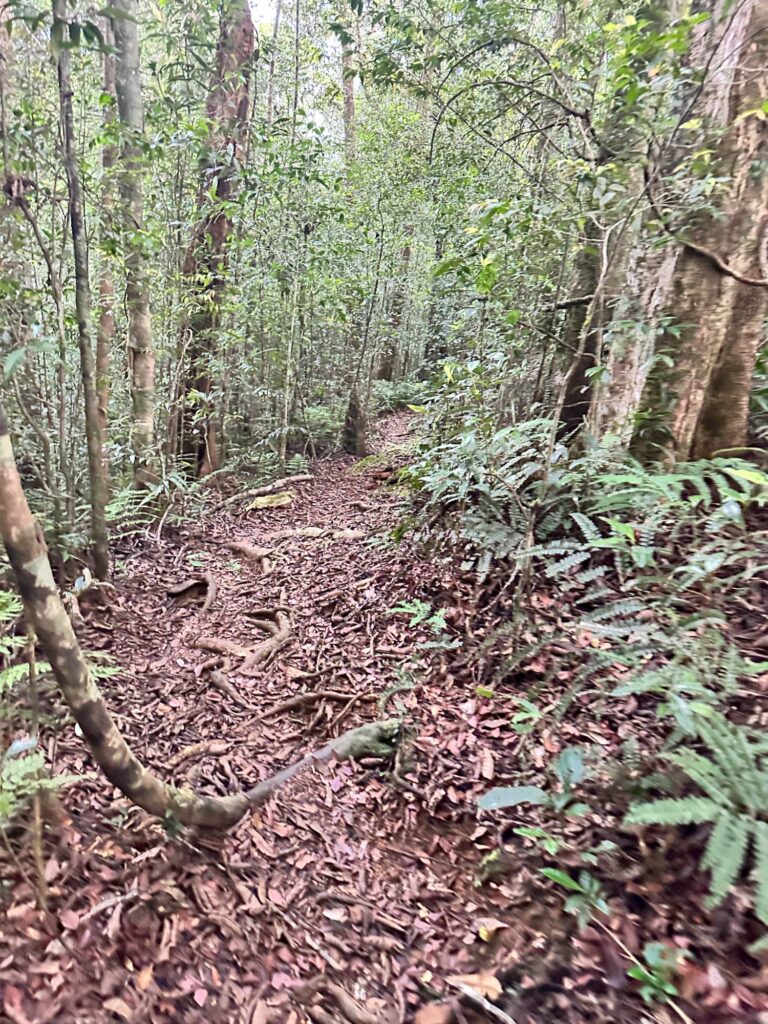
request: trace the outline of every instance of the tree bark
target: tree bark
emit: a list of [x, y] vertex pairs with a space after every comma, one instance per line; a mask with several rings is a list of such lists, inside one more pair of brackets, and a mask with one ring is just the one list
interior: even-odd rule
[[215, 340], [225, 285], [228, 243], [233, 230], [228, 205], [235, 193], [237, 181], [237, 161], [242, 151], [249, 106], [249, 81], [254, 48], [254, 34], [248, 3], [244, 0], [229, 0], [222, 12], [215, 68], [206, 108], [209, 136], [202, 168], [198, 205], [200, 216], [184, 260], [182, 271], [192, 294], [192, 307], [185, 328], [189, 335], [189, 366], [185, 392], [195, 391], [205, 405], [201, 415], [195, 417], [195, 407], [187, 400], [183, 414], [183, 454], [189, 457], [198, 476], [205, 476], [219, 468], [217, 425], [213, 396], [215, 377], [213, 364], [216, 352]]
[[[108, 488], [102, 461], [104, 443], [101, 431], [92, 339], [91, 296], [89, 276], [87, 239], [85, 231], [83, 199], [75, 146], [71, 75], [71, 51], [60, 45], [57, 62], [59, 100], [61, 119], [63, 159], [69, 194], [69, 212], [74, 258], [76, 308], [85, 416], [85, 425], [90, 483], [91, 532], [95, 573], [99, 579], [106, 579], [109, 569], [108, 537], [105, 512]], [[68, 41], [67, 0], [53, 0], [53, 39], [61, 43]]]
[[144, 113], [139, 69], [138, 0], [116, 0], [115, 6], [125, 15], [111, 18], [117, 51], [115, 82], [121, 124], [120, 181], [126, 276], [126, 301], [128, 312], [128, 354], [132, 409], [131, 434], [134, 461], [133, 472], [134, 486], [142, 487], [157, 481], [154, 429], [155, 387], [155, 358], [150, 311], [150, 299], [144, 247], [144, 210], [142, 180], [142, 139], [144, 131]]

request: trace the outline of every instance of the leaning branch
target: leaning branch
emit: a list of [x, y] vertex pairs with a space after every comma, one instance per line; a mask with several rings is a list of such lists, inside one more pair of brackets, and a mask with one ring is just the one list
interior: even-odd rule
[[265, 799], [300, 770], [313, 763], [327, 760], [392, 755], [399, 734], [399, 722], [374, 722], [348, 732], [246, 792], [222, 797], [211, 797], [167, 784], [137, 760], [110, 714], [89, 669], [53, 578], [44, 538], [31, 513], [17, 471], [4, 408], [0, 402], [0, 531], [23, 601], [27, 622], [38, 638], [72, 714], [105, 776], [126, 796], [149, 813], [162, 818], [171, 817], [188, 826], [223, 829], [232, 827], [254, 806]]

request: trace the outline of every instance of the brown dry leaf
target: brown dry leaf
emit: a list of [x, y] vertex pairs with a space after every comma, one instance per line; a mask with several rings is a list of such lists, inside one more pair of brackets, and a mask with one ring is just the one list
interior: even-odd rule
[[480, 763], [481, 772], [481, 776], [488, 781], [493, 780], [495, 773], [494, 759], [491, 750], [486, 748], [486, 749], [482, 751]]
[[414, 1020], [414, 1024], [448, 1024], [452, 1016], [454, 1006], [453, 1002], [443, 1002], [439, 1003], [430, 1003], [420, 1009], [416, 1014]]
[[498, 919], [491, 917], [477, 918], [477, 928], [479, 937], [485, 942], [488, 942], [493, 935], [498, 931], [507, 928], [508, 924]]
[[270, 1018], [270, 1010], [265, 1000], [259, 999], [251, 1015], [250, 1024], [269, 1024]]
[[142, 969], [138, 974], [136, 983], [137, 987], [140, 991], [146, 991], [153, 981], [153, 965], [149, 964]]
[[62, 927], [67, 930], [75, 930], [78, 926], [80, 922], [80, 917], [76, 912], [70, 909], [65, 909], [60, 913], [59, 918]]
[[127, 1021], [131, 1020], [133, 1016], [133, 1011], [124, 1000], [119, 997], [114, 997], [104, 1001], [103, 1008]]
[[15, 1024], [31, 1024], [23, 1009], [23, 995], [21, 990], [15, 986], [11, 985], [6, 985], [3, 994], [3, 1008], [9, 1020]]
[[502, 995], [503, 989], [495, 974], [489, 971], [485, 971], [476, 974], [464, 975], [451, 975], [446, 979], [449, 984], [458, 985], [464, 985], [470, 987], [489, 1000], [496, 1000]]

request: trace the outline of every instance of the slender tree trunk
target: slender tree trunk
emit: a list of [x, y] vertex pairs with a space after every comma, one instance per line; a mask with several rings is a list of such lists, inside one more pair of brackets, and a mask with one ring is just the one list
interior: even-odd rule
[[348, 173], [355, 158], [357, 145], [356, 134], [355, 70], [353, 59], [353, 50], [351, 42], [342, 40], [341, 57], [343, 113], [343, 123], [346, 167]]
[[[114, 301], [114, 284], [111, 257], [104, 251], [102, 255], [103, 262], [99, 282], [99, 316], [96, 341], [96, 384], [98, 401], [99, 423], [103, 442], [107, 441], [109, 390], [109, 359], [115, 336]], [[116, 156], [115, 146], [108, 137], [102, 148], [102, 234], [113, 231], [114, 201], [112, 174]], [[109, 49], [103, 53], [103, 92], [115, 100], [115, 54]], [[104, 106], [103, 125], [108, 134], [115, 121], [114, 105]], [[104, 26], [104, 42], [110, 48], [115, 44], [109, 21]], [[105, 478], [109, 481], [109, 463], [107, 449], [102, 448], [102, 465]]]
[[[192, 293], [192, 309], [185, 328], [190, 334], [187, 392], [197, 392], [205, 406], [196, 418], [194, 406], [187, 402], [183, 426], [183, 453], [192, 458], [197, 475], [204, 476], [219, 468], [217, 421], [214, 404], [216, 336], [225, 284], [228, 244], [233, 229], [228, 206], [236, 190], [237, 178], [236, 162], [242, 150], [249, 107], [249, 80], [254, 47], [254, 34], [247, 0], [229, 0], [222, 12], [215, 68], [206, 109], [210, 133], [203, 165], [199, 198], [200, 218], [181, 268]], [[215, 189], [215, 198], [210, 198], [211, 189]]]
[[281, 15], [282, 0], [276, 0], [274, 20], [270, 48], [270, 55], [268, 71], [267, 99], [266, 114], [265, 120], [267, 128], [271, 127], [274, 115], [274, 89], [279, 31]]
[[[74, 259], [76, 306], [90, 483], [91, 529], [95, 571], [98, 578], [106, 579], [109, 569], [108, 537], [105, 512], [108, 487], [102, 464], [103, 440], [101, 435], [92, 338], [91, 297], [89, 277], [87, 239], [85, 232], [83, 199], [75, 146], [71, 75], [71, 51], [62, 45], [58, 53], [58, 80], [64, 167], [67, 179], [69, 196], [69, 211]], [[61, 43], [68, 39], [67, 0], [53, 0], [53, 38]]]
[[116, 0], [115, 6], [125, 15], [113, 17], [112, 22], [117, 52], [115, 81], [119, 113], [122, 126], [120, 186], [125, 247], [126, 291], [129, 325], [128, 353], [132, 409], [131, 435], [134, 460], [134, 484], [140, 488], [157, 480], [154, 429], [155, 385], [155, 359], [150, 312], [149, 289], [144, 248], [144, 209], [142, 183], [142, 140], [144, 129], [144, 113], [139, 70], [138, 0]]

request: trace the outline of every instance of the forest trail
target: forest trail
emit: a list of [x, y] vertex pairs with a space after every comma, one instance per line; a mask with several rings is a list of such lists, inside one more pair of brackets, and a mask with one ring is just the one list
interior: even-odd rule
[[[502, 886], [475, 888], [477, 866], [496, 838], [475, 824], [473, 789], [493, 776], [492, 738], [500, 733], [492, 709], [480, 713], [467, 685], [457, 685], [420, 644], [435, 638], [392, 609], [407, 599], [434, 601], [441, 588], [436, 569], [386, 539], [398, 516], [397, 495], [351, 461], [337, 457], [316, 463], [313, 481], [295, 486], [293, 505], [245, 513], [246, 502], [192, 525], [173, 541], [144, 544], [118, 561], [109, 609], [85, 612], [84, 646], [113, 654], [121, 674], [102, 682], [108, 702], [137, 754], [164, 777], [218, 794], [249, 787], [352, 725], [375, 719], [386, 701], [386, 714], [403, 713], [407, 740], [395, 772], [409, 777], [418, 794], [396, 784], [391, 766], [344, 763], [304, 771], [213, 848], [191, 835], [174, 836], [105, 785], [71, 724], [60, 731], [52, 759], [56, 770], [78, 776], [64, 798], [69, 819], [44, 851], [50, 913], [36, 909], [31, 881], [10, 870], [14, 896], [5, 931], [11, 954], [0, 962], [0, 977], [18, 997], [18, 1021], [240, 1022], [334, 1020], [387, 1024], [413, 1019], [415, 1008], [445, 987], [445, 976], [480, 971], [491, 959], [508, 960], [513, 920], [500, 920], [512, 894]], [[213, 686], [204, 665], [212, 656], [195, 645], [203, 635], [250, 646], [255, 640], [249, 612], [280, 603], [290, 609], [292, 640], [269, 665], [244, 676], [232, 657], [227, 678], [240, 702]], [[233, 540], [262, 546], [275, 531], [306, 526], [361, 531], [365, 539], [298, 538], [282, 543], [267, 575], [224, 546]], [[217, 597], [209, 611], [169, 599], [168, 588], [206, 571], [216, 579]], [[404, 442], [411, 418], [398, 414], [383, 421], [379, 450]], [[258, 718], [288, 698], [317, 688], [344, 694]], [[386, 697], [407, 662], [415, 686]]]

